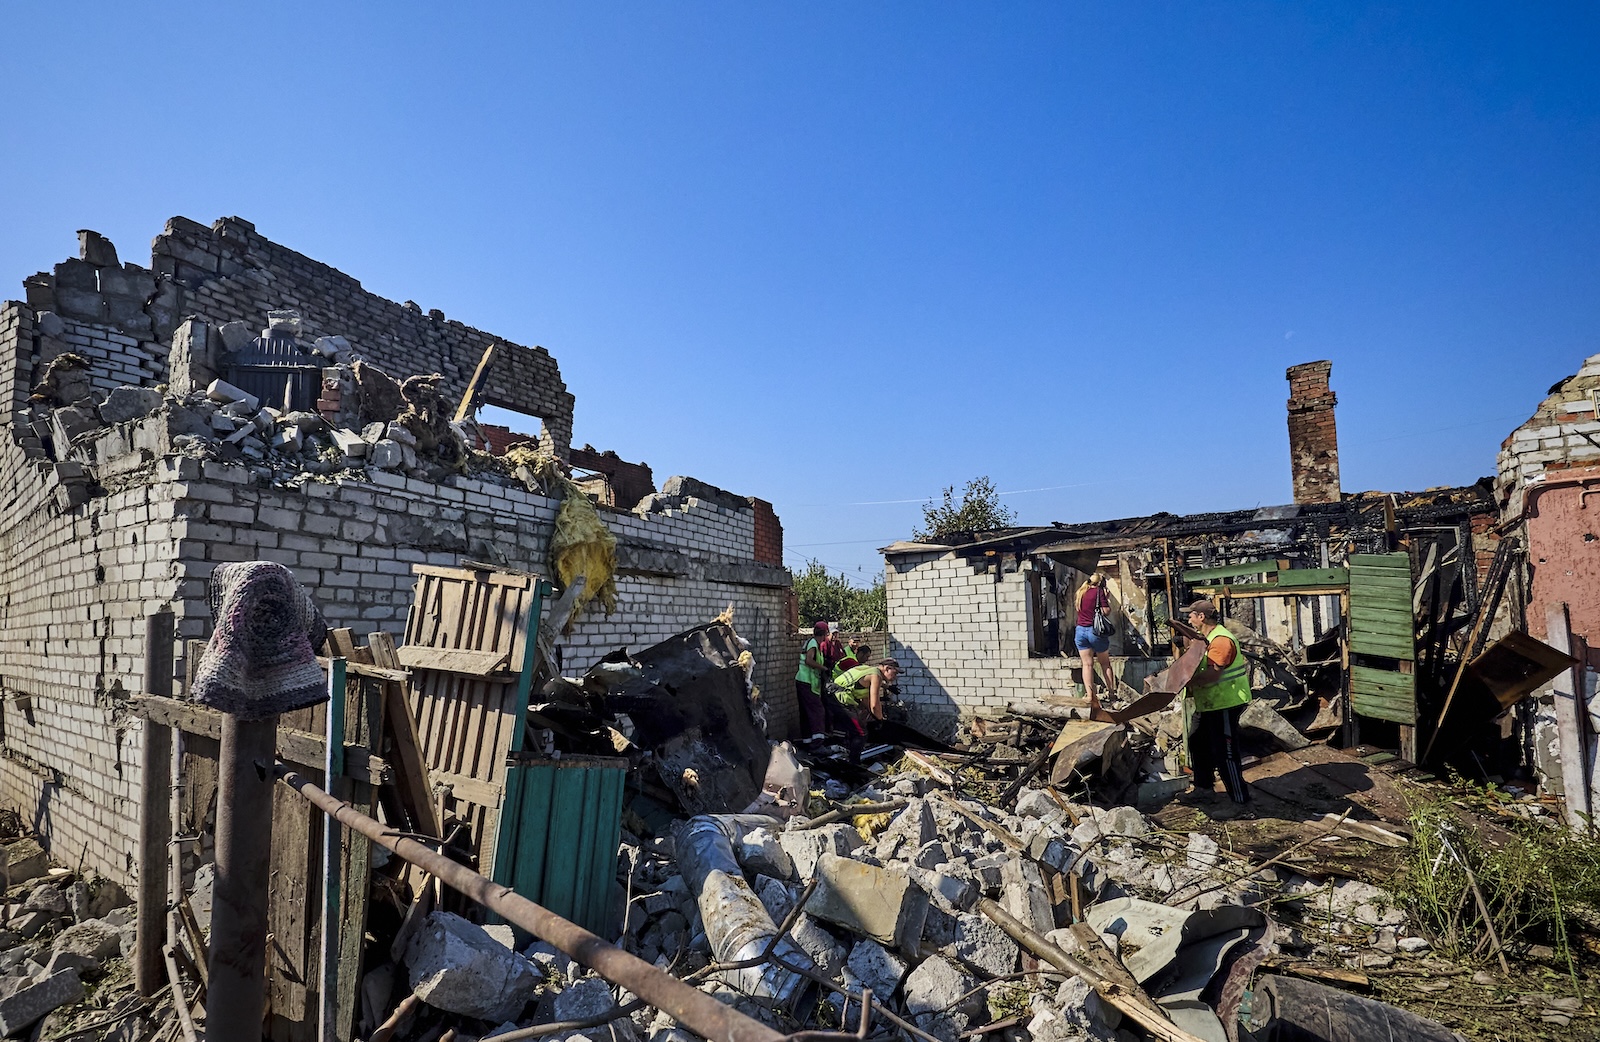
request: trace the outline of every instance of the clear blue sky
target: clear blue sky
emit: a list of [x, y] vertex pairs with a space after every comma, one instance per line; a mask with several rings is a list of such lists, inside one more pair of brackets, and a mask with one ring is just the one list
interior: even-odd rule
[[1332, 358], [1346, 491], [1465, 483], [1492, 472], [1497, 444], [1600, 340], [1600, 16], [1593, 4], [917, 4], [13, 5], [0, 81], [8, 126], [0, 173], [0, 290], [74, 252], [76, 228], [97, 228], [138, 261], [167, 216], [245, 216], [270, 237], [353, 274], [371, 289], [554, 353], [577, 400], [576, 440], [774, 502], [792, 549], [866, 579], [881, 565], [874, 547], [911, 533], [921, 500], [980, 473], [991, 476], [1024, 523], [1245, 507], [1290, 499], [1284, 408], [1287, 364]]

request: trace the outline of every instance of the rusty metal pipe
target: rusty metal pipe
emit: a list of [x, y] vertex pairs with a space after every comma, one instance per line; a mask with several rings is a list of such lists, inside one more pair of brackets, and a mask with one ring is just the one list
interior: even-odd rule
[[782, 1042], [784, 1035], [703, 993], [509, 889], [411, 839], [397, 836], [376, 820], [324, 792], [295, 771], [280, 763], [274, 772], [285, 784], [339, 823], [373, 841], [514, 924], [547, 941], [572, 958], [639, 997], [694, 1032], [715, 1042]]
[[416, 993], [412, 991], [396, 1008], [385, 1021], [378, 1026], [369, 1037], [368, 1042], [390, 1042], [407, 1016], [411, 1014], [422, 1005], [422, 1001]]
[[270, 889], [273, 777], [278, 717], [246, 722], [229, 715], [224, 717], [221, 738], [212, 930], [207, 978], [206, 1021], [218, 1042], [235, 1037], [258, 1039], [265, 1010], [265, 967]]

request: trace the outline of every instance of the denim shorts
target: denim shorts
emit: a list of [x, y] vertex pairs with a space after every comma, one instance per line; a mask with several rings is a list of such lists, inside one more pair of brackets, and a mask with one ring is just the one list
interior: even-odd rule
[[1109, 651], [1110, 635], [1096, 635], [1092, 626], [1076, 626], [1074, 638], [1075, 647], [1080, 651], [1085, 650], [1100, 653]]

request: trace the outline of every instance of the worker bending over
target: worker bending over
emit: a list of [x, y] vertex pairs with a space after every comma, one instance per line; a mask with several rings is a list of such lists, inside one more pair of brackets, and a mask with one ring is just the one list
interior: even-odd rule
[[874, 664], [858, 665], [842, 672], [827, 686], [825, 700], [843, 733], [852, 764], [858, 763], [865, 745], [867, 719], [883, 721], [887, 687], [896, 682], [900, 669], [898, 662], [892, 658], [885, 658]]

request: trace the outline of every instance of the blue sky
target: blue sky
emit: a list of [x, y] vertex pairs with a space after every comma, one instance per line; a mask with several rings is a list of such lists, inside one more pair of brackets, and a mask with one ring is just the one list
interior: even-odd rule
[[809, 555], [864, 581], [881, 565], [873, 549], [914, 529], [922, 499], [986, 473], [1025, 523], [1243, 507], [1289, 500], [1284, 367], [1332, 358], [1346, 491], [1465, 483], [1492, 472], [1498, 442], [1533, 410], [1546, 388], [1600, 349], [1600, 15], [1586, 4], [947, 4], [15, 5], [0, 80], [10, 133], [0, 153], [0, 280], [18, 297], [21, 278], [74, 252], [77, 227], [99, 229], [136, 261], [167, 217], [245, 216], [269, 237], [354, 274], [369, 288], [553, 353], [577, 402], [575, 441], [775, 503], [795, 565]]

